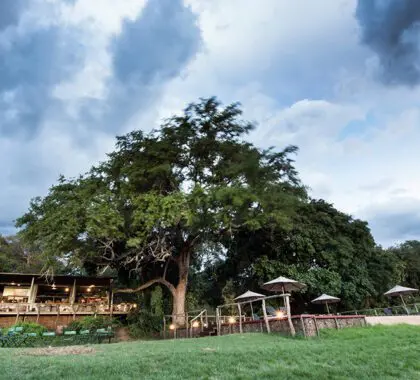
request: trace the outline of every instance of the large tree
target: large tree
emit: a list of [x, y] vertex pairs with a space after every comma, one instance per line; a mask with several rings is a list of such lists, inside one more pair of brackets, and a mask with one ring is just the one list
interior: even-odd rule
[[[262, 283], [281, 274], [300, 280], [308, 285], [306, 291], [295, 295], [295, 307], [305, 309], [305, 302], [310, 308], [310, 300], [325, 292], [342, 298], [341, 308], [363, 308], [370, 298], [377, 295], [376, 282], [378, 275], [373, 268], [388, 269], [386, 259], [377, 248], [366, 222], [359, 220], [339, 211], [323, 200], [311, 200], [300, 205], [291, 222], [291, 228], [285, 229], [281, 224], [273, 228], [263, 228], [251, 233], [246, 230], [237, 232], [225, 263], [221, 268], [221, 277], [234, 279], [238, 288], [258, 288]], [[391, 276], [386, 280], [387, 285], [393, 281]]]
[[190, 105], [182, 113], [167, 120], [159, 129], [148, 134], [138, 131], [117, 138], [116, 148], [103, 163], [91, 169], [87, 174], [75, 179], [60, 178], [59, 183], [51, 188], [47, 197], [33, 199], [27, 213], [18, 220], [17, 225], [22, 228], [21, 234], [26, 241], [38, 244], [48, 259], [62, 254], [69, 261], [89, 271], [107, 267], [117, 270], [121, 281], [134, 278], [143, 283], [125, 291], [139, 291], [157, 283], [164, 285], [173, 297], [173, 314], [178, 323], [182, 323], [185, 310], [185, 300], [190, 266], [206, 255], [219, 254], [229, 247], [236, 230], [256, 231], [276, 225], [286, 225], [299, 202], [307, 195], [297, 176], [291, 156], [298, 148], [290, 146], [280, 151], [273, 149], [261, 150], [243, 139], [255, 125], [241, 119], [241, 110], [237, 103], [224, 107], [213, 97]]

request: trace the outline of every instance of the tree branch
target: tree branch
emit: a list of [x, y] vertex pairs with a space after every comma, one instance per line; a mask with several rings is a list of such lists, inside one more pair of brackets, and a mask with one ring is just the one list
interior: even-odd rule
[[157, 283], [159, 283], [167, 287], [173, 296], [176, 292], [175, 286], [163, 278], [157, 278], [151, 280], [140, 286], [136, 288], [130, 288], [118, 289], [114, 290], [114, 294], [117, 293], [133, 293], [141, 291]]

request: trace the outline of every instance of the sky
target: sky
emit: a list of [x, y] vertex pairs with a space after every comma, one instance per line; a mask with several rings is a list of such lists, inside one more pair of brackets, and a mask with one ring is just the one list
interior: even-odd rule
[[135, 129], [149, 130], [199, 97], [216, 96], [225, 104], [237, 101], [242, 103], [245, 118], [256, 122], [258, 126], [248, 138], [261, 147], [275, 146], [280, 149], [292, 143], [300, 148], [295, 164], [312, 197], [325, 199], [340, 210], [367, 221], [378, 244], [389, 246], [411, 239], [420, 239], [420, 102], [420, 2], [409, 0], [119, 0], [0, 0], [0, 234], [15, 233], [14, 220], [27, 210], [31, 198], [45, 195], [60, 174], [74, 176], [85, 172], [113, 149], [115, 137]]

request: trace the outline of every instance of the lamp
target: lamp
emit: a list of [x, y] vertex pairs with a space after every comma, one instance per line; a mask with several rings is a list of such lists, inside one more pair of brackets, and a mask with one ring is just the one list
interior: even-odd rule
[[195, 328], [199, 327], [199, 322], [198, 321], [194, 321], [192, 325], [193, 328]]
[[228, 320], [229, 323], [232, 324], [236, 322], [235, 318], [234, 317], [230, 317]]
[[169, 327], [170, 330], [175, 330], [175, 325], [173, 324], [172, 323]]
[[69, 292], [69, 288], [67, 286], [65, 289], [65, 292]]
[[91, 292], [91, 288], [89, 286], [87, 289], [87, 292]]
[[280, 310], [277, 310], [276, 312], [276, 316], [277, 318], [281, 318], [284, 317], [284, 312]]

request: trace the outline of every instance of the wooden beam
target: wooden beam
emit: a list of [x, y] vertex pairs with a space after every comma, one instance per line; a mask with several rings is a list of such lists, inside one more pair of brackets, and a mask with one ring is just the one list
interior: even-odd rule
[[266, 325], [267, 333], [269, 333], [271, 332], [269, 323], [266, 310], [266, 304], [265, 299], [262, 299], [262, 304], [264, 320]]
[[239, 330], [241, 334], [243, 333], [242, 324], [242, 318], [241, 307], [239, 303], [238, 302], [238, 306], [239, 320]]
[[283, 295], [285, 296], [284, 299], [286, 307], [287, 317], [290, 330], [292, 336], [295, 336], [296, 333], [294, 328], [293, 323], [291, 319], [291, 313], [289, 297], [290, 295], [288, 294]]

